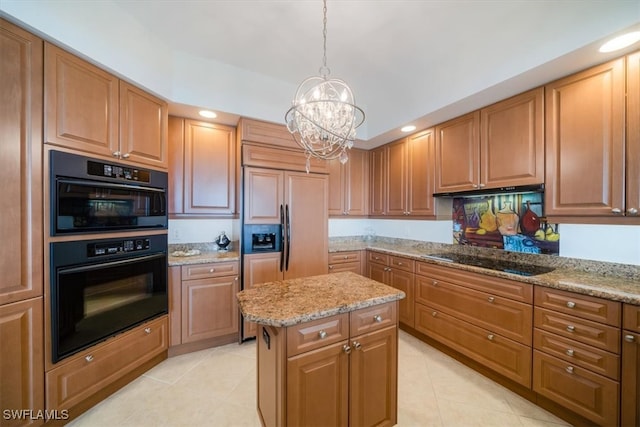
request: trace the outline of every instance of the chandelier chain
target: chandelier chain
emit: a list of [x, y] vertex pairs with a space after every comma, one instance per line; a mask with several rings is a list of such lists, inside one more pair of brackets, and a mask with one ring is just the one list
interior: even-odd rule
[[327, 7], [326, 0], [323, 0], [323, 65], [320, 71], [322, 76], [326, 77], [331, 72], [327, 66], [327, 53], [326, 55], [327, 47]]

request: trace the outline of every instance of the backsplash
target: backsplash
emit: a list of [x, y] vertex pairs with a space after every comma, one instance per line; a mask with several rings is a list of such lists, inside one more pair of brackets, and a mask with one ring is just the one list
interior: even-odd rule
[[560, 235], [557, 224], [548, 224], [544, 218], [543, 197], [542, 193], [527, 193], [523, 194], [505, 194], [485, 196], [453, 198], [453, 244], [483, 247], [523, 253], [555, 255], [559, 255]]

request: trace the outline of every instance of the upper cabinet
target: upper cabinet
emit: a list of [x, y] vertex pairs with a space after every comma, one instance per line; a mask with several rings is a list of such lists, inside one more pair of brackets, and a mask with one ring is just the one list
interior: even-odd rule
[[436, 127], [436, 146], [435, 153], [437, 165], [436, 193], [465, 191], [483, 188], [495, 188], [544, 183], [544, 88], [537, 88], [442, 124]]
[[169, 117], [169, 215], [236, 215], [236, 141], [235, 128], [227, 126], [173, 117]]
[[434, 131], [429, 129], [386, 145], [371, 151], [370, 158], [370, 214], [378, 216], [435, 216], [435, 205], [433, 196], [435, 171], [433, 152]]
[[[629, 106], [627, 170], [625, 165], [625, 58], [618, 59], [553, 82], [546, 86], [546, 181], [545, 204], [546, 214], [559, 222], [563, 221], [562, 217], [610, 217], [626, 215], [637, 215], [638, 179], [638, 115], [637, 110], [638, 88], [638, 55], [629, 57]], [[625, 169], [631, 181], [627, 182], [630, 197], [625, 207]]]
[[640, 51], [627, 57], [627, 106], [626, 161], [626, 195], [625, 214], [629, 216], [637, 216], [640, 209]]
[[328, 162], [329, 172], [329, 216], [366, 216], [368, 212], [368, 181], [369, 159], [368, 151], [355, 149], [351, 149], [348, 153], [350, 159], [343, 165], [337, 158]]
[[44, 142], [86, 152], [91, 154], [159, 168], [167, 168], [167, 116], [168, 108], [166, 102], [141, 90], [101, 69], [49, 43], [45, 43], [44, 67], [45, 73], [44, 93], [45, 129]]

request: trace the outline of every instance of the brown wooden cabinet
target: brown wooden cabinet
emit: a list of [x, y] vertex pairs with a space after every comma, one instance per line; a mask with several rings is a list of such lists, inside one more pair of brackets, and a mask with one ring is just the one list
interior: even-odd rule
[[625, 58], [620, 58], [548, 84], [546, 88], [546, 172], [545, 210], [548, 217], [575, 217], [596, 216], [611, 217], [624, 214], [625, 178]]
[[329, 253], [329, 260], [328, 269], [329, 273], [335, 273], [347, 271], [351, 271], [357, 274], [363, 274], [362, 261], [362, 251], [344, 251], [342, 252], [337, 252]]
[[163, 169], [167, 168], [167, 117], [168, 107], [166, 102], [49, 43], [45, 43], [44, 64], [44, 109], [45, 113], [44, 142], [100, 156]]
[[399, 301], [399, 312], [398, 317], [401, 324], [414, 328], [414, 312], [415, 292], [414, 287], [415, 277], [414, 273], [415, 267], [415, 261], [408, 258], [389, 255], [382, 253], [368, 250], [367, 253], [367, 277], [401, 290], [406, 294], [405, 298]]
[[538, 88], [505, 100], [445, 123], [436, 127], [436, 158], [437, 166], [436, 192], [451, 192], [471, 190], [479, 188], [496, 188], [519, 185], [540, 184], [544, 182], [544, 88]]
[[368, 184], [369, 157], [367, 151], [363, 150], [353, 149], [348, 152], [349, 159], [344, 165], [337, 159], [328, 162], [329, 174], [329, 216], [366, 216], [368, 213], [368, 199], [369, 195]]
[[[171, 267], [170, 272], [170, 298], [171, 346], [175, 347], [182, 344], [182, 350], [194, 350], [230, 342], [237, 341], [239, 329], [239, 319], [236, 295], [239, 290], [239, 263], [235, 261], [226, 262], [184, 265], [180, 267]], [[184, 351], [173, 348], [171, 354], [178, 354]], [[180, 269], [179, 277], [176, 268]], [[196, 344], [190, 346], [184, 344]]]
[[286, 328], [276, 328], [260, 325], [258, 341], [258, 411], [264, 426], [332, 425], [375, 426], [391, 426], [397, 423], [397, 304], [392, 302], [308, 322]]
[[174, 117], [169, 117], [169, 124], [169, 204], [169, 214], [179, 217], [184, 216], [226, 216], [236, 214], [236, 144], [235, 129], [227, 126]]
[[622, 360], [621, 399], [621, 426], [635, 426], [640, 425], [640, 306], [633, 306], [629, 304], [624, 305], [623, 325]]
[[640, 52], [635, 53], [627, 56], [627, 81], [626, 130], [626, 185], [625, 214], [629, 216], [637, 216], [640, 211]]
[[371, 150], [369, 154], [369, 160], [370, 164], [369, 173], [370, 176], [369, 181], [370, 194], [369, 199], [370, 208], [368, 213], [373, 216], [379, 216], [386, 215], [387, 195], [387, 185], [386, 180], [388, 164], [387, 163], [387, 148], [384, 146]]
[[[281, 263], [281, 253], [265, 253], [263, 254], [248, 254], [243, 256], [243, 289], [250, 289], [256, 284], [274, 281], [278, 280], [282, 280], [283, 274], [280, 267]], [[252, 322], [243, 321], [242, 339], [247, 339], [256, 336], [258, 328], [256, 323]]]

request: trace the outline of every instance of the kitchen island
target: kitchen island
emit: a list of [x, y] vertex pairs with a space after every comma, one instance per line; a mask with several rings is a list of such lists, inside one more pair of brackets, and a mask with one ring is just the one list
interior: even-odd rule
[[391, 426], [397, 423], [397, 369], [398, 301], [406, 295], [401, 291], [351, 272], [340, 273], [264, 283], [238, 293], [238, 302], [245, 320], [258, 323], [257, 348], [257, 409], [263, 425], [267, 427], [278, 426], [347, 425], [368, 426], [372, 425]]

